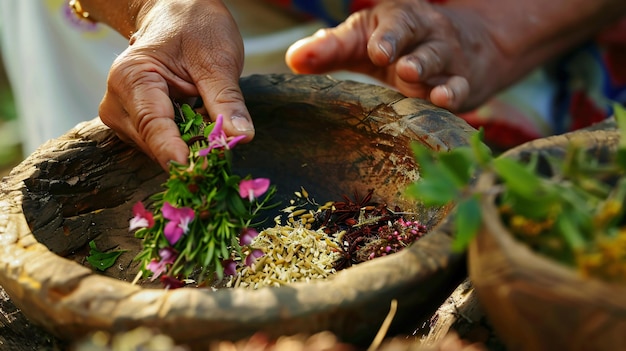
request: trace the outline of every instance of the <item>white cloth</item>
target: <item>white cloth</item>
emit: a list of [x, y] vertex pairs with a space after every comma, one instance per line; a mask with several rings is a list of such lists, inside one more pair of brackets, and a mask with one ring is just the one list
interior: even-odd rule
[[110, 67], [117, 54], [121, 53], [128, 45], [128, 41], [116, 32], [102, 24], [94, 24], [78, 19], [69, 9], [67, 0], [1, 0], [0, 5], [0, 22], [2, 34], [2, 53], [10, 83], [14, 93], [17, 112], [21, 128], [24, 155], [28, 155], [44, 142], [63, 134], [80, 122], [94, 118], [98, 115], [98, 107], [106, 88], [106, 78]]

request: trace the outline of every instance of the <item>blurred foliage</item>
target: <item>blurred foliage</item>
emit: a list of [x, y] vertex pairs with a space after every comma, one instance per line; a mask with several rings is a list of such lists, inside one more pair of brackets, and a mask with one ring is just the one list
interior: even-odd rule
[[5, 175], [10, 169], [21, 161], [23, 157], [20, 140], [15, 136], [19, 135], [17, 123], [17, 113], [12, 90], [6, 73], [4, 69], [4, 65], [0, 61], [0, 176]]
[[0, 56], [0, 121], [14, 120], [17, 119], [17, 114], [13, 94], [7, 74], [5, 70], [3, 62]]
[[[435, 152], [416, 142], [413, 147], [421, 178], [407, 188], [407, 194], [428, 206], [440, 206], [451, 203], [457, 204], [454, 211], [455, 249], [460, 251], [466, 248], [481, 227], [482, 214], [480, 203], [484, 196], [495, 196], [502, 221], [517, 239], [527, 244], [537, 252], [570, 266], [575, 267], [584, 275], [600, 277], [608, 281], [626, 282], [626, 226], [624, 218], [626, 210], [626, 111], [621, 105], [615, 104], [614, 109], [620, 136], [619, 148], [606, 160], [598, 160], [595, 154], [573, 136], [563, 156], [532, 154], [530, 160], [523, 161], [501, 156], [493, 156], [483, 143], [481, 132], [476, 132], [469, 145], [446, 152]], [[474, 186], [472, 180], [476, 174], [491, 175], [496, 181], [491, 189], [481, 189]], [[539, 165], [547, 163], [550, 174], [545, 174]]]

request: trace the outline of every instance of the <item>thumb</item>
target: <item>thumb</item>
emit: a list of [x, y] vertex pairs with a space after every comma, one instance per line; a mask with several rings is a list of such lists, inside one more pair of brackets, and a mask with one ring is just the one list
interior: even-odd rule
[[334, 28], [318, 30], [314, 35], [300, 40], [291, 45], [286, 53], [285, 59], [288, 66], [294, 73], [314, 74], [346, 69], [354, 71], [364, 71], [366, 66], [371, 65], [367, 51], [368, 35], [370, 31], [367, 16], [362, 13], [355, 13], [344, 22]]

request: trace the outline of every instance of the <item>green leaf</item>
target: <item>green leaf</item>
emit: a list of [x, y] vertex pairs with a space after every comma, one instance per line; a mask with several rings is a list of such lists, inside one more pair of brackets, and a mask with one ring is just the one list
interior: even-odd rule
[[406, 195], [421, 202], [427, 206], [440, 206], [445, 205], [457, 199], [459, 193], [456, 189], [456, 184], [447, 182], [444, 179], [440, 180], [422, 179], [406, 187]]
[[561, 214], [557, 219], [555, 225], [559, 232], [561, 233], [569, 247], [573, 249], [579, 249], [584, 247], [585, 245], [584, 235], [582, 233], [576, 222], [576, 218], [577, 217], [565, 214]]
[[505, 191], [502, 196], [501, 203], [506, 204], [511, 207], [512, 211], [524, 217], [536, 220], [542, 220], [551, 215], [554, 211], [555, 207], [559, 207], [561, 199], [552, 192], [539, 194], [535, 198], [530, 198], [525, 196], [521, 196], [517, 193], [509, 191]]
[[225, 241], [223, 239], [221, 242], [221, 254], [220, 258], [225, 259], [231, 258], [230, 257], [230, 253], [228, 249], [228, 247]]
[[481, 212], [479, 200], [477, 196], [473, 196], [459, 202], [455, 209], [454, 216], [455, 236], [452, 249], [457, 252], [461, 252], [465, 250], [476, 235], [482, 222]]
[[219, 282], [220, 281], [223, 279], [224, 275], [224, 269], [220, 261], [221, 260], [215, 260], [215, 273], [217, 274], [217, 278]]
[[181, 110], [183, 113], [183, 117], [184, 117], [186, 121], [193, 120], [196, 115], [196, 112], [192, 109], [190, 105], [186, 104], [184, 104], [181, 106]]
[[[427, 206], [439, 206], [455, 200], [463, 186], [459, 180], [455, 177], [454, 172], [448, 169], [445, 163], [436, 162], [436, 152], [426, 148], [423, 144], [416, 143], [411, 144], [419, 168], [420, 178], [414, 183], [409, 185], [406, 190], [407, 195], [417, 200], [422, 202]], [[452, 157], [448, 160], [452, 162]]]
[[411, 142], [411, 148], [413, 152], [415, 158], [421, 170], [420, 173], [426, 173], [429, 168], [433, 166], [434, 160], [435, 159], [433, 155], [434, 151], [429, 149], [422, 144], [417, 142]]
[[[593, 218], [600, 218], [603, 220], [594, 220], [594, 230], [602, 232], [609, 232], [613, 228], [620, 228], [619, 224], [623, 221], [625, 209], [623, 205], [626, 199], [626, 177], [621, 177], [618, 182], [612, 190], [607, 198], [598, 206], [594, 210]], [[612, 211], [608, 209], [614, 204], [623, 204]], [[608, 210], [613, 215], [606, 215]]]
[[237, 217], [247, 217], [249, 213], [245, 205], [243, 200], [240, 196], [238, 192], [233, 191], [229, 192], [229, 196], [226, 197], [228, 208], [230, 213]]
[[[188, 237], [183, 237], [183, 240], [186, 240], [185, 245], [185, 247], [183, 251], [187, 253], [187, 260], [191, 261], [195, 259], [195, 258], [198, 254], [201, 248], [197, 247], [196, 247], [194, 251], [194, 246], [195, 240], [192, 240]], [[189, 236], [191, 236], [196, 231], [198, 226], [196, 224], [195, 226], [193, 226], [197, 228], [192, 229], [188, 235]], [[198, 221], [194, 221], [193, 224], [198, 223]]]
[[97, 248], [94, 240], [89, 242], [90, 250], [89, 255], [86, 259], [91, 266], [101, 271], [103, 271], [114, 265], [118, 257], [127, 250], [122, 250], [107, 252], [100, 252]]
[[470, 146], [472, 150], [475, 157], [475, 160], [480, 166], [485, 167], [489, 165], [493, 161], [493, 156], [491, 150], [488, 146], [483, 143], [484, 137], [484, 130], [481, 128], [479, 131], [473, 134], [470, 139]]
[[618, 103], [614, 103], [613, 106], [615, 118], [617, 123], [620, 134], [620, 139], [616, 157], [617, 157], [617, 162], [622, 169], [626, 169], [626, 108]]
[[536, 174], [515, 160], [505, 157], [500, 157], [493, 160], [493, 166], [496, 172], [509, 190], [527, 198], [535, 198], [540, 192], [544, 190], [540, 178]]
[[191, 128], [193, 125], [193, 120], [190, 120], [186, 122], [183, 129], [183, 133], [188, 133]]
[[208, 245], [208, 249], [207, 254], [205, 257], [203, 264], [205, 267], [209, 266], [210, 262], [213, 261], [213, 257], [215, 252], [215, 242], [212, 240], [211, 240]]
[[204, 137], [208, 138], [209, 134], [211, 133], [215, 126], [215, 123], [211, 123], [211, 124], [205, 127], [204, 130]]
[[239, 185], [239, 184], [241, 181], [242, 180], [240, 176], [236, 175], [228, 175], [225, 180], [226, 186], [236, 188], [238, 189]]
[[457, 185], [464, 186], [468, 184], [472, 177], [472, 173], [475, 168], [474, 160], [472, 156], [472, 150], [461, 146], [460, 148], [454, 149], [448, 152], [443, 152], [438, 155], [439, 161], [442, 167], [445, 167], [455, 179]]

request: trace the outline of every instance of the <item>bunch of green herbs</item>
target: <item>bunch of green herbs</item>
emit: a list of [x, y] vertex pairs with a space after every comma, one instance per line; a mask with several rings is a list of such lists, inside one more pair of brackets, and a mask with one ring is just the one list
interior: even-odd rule
[[260, 216], [264, 210], [274, 206], [270, 201], [276, 190], [274, 185], [269, 185], [269, 179], [261, 178], [253, 179], [249, 176], [243, 177], [233, 173], [231, 165], [232, 149], [242, 137], [227, 137], [221, 128], [222, 116], [214, 123], [206, 122], [204, 117], [188, 105], [176, 106], [176, 121], [183, 139], [189, 146], [190, 151], [188, 164], [170, 163], [169, 177], [163, 185], [164, 190], [154, 195], [149, 199], [154, 212], [147, 211], [141, 202], [133, 207], [134, 217], [131, 221], [131, 231], [136, 229], [135, 236], [142, 239], [143, 248], [134, 259], [141, 262], [143, 277], [151, 276], [151, 281], [160, 276], [164, 287], [175, 288], [193, 282], [203, 286], [223, 278], [225, 270], [234, 264], [253, 260], [259, 256], [259, 251], [248, 246], [252, 238], [258, 233], [255, 228], [261, 224]]

